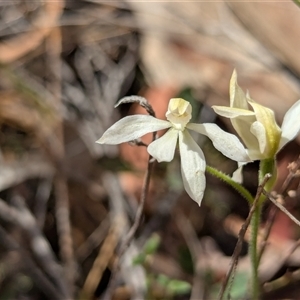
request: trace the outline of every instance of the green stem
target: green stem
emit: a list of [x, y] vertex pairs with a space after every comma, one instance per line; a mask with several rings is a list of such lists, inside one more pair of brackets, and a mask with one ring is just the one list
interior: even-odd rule
[[206, 166], [206, 171], [210, 174], [223, 181], [230, 185], [233, 188], [239, 193], [247, 200], [249, 204], [252, 204], [254, 200], [250, 192], [240, 184], [232, 179], [231, 177], [222, 172], [217, 170], [212, 167], [208, 166]]
[[251, 233], [249, 247], [249, 251], [251, 263], [252, 270], [251, 279], [252, 289], [252, 293], [251, 298], [255, 300], [259, 298], [260, 290], [258, 272], [258, 261], [257, 240], [259, 228], [261, 214], [262, 208], [262, 204], [258, 204], [252, 216], [251, 222], [250, 225], [251, 229]]
[[[257, 238], [258, 238], [259, 227], [263, 205], [266, 198], [267, 197], [261, 193], [259, 200], [252, 217], [251, 222], [251, 234], [249, 246], [249, 252], [251, 261], [252, 271], [252, 295], [251, 299], [259, 299], [260, 291], [260, 286], [258, 274], [259, 261], [258, 252]], [[261, 185], [263, 181], [266, 174], [270, 173], [272, 176], [271, 180], [268, 181], [264, 187], [267, 192], [271, 191], [272, 188], [276, 180], [276, 165], [275, 160], [273, 157], [272, 159], [268, 159], [260, 161], [259, 180], [259, 185]]]
[[293, 0], [294, 3], [300, 7], [300, 1], [298, 0]]

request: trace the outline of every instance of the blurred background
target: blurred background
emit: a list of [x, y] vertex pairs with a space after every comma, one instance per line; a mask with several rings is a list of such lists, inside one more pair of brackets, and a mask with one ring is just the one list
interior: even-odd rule
[[[220, 1], [216, 2], [188, 1], [173, 2], [157, 1], [35, 0], [0, 1], [0, 269], [0, 299], [106, 299], [112, 269], [120, 244], [134, 220], [140, 197], [147, 160], [146, 148], [125, 144], [118, 146], [104, 146], [95, 143], [107, 128], [127, 114], [146, 113], [140, 106], [127, 104], [115, 109], [116, 102], [124, 96], [141, 95], [151, 103], [158, 118], [163, 118], [170, 98], [181, 97], [192, 103], [194, 122], [213, 122], [230, 132], [235, 132], [227, 120], [217, 118], [210, 106], [229, 104], [229, 81], [233, 70], [237, 69], [239, 85], [256, 101], [273, 109], [280, 125], [286, 111], [300, 98], [300, 8], [291, 1]], [[247, 202], [223, 183], [207, 175], [207, 188], [201, 207], [191, 200], [182, 188], [179, 155], [170, 163], [155, 164], [142, 220], [137, 232], [121, 260], [110, 292], [113, 299], [215, 299], [228, 267], [237, 239], [238, 232], [249, 211]], [[261, 262], [260, 277], [264, 285], [264, 299], [299, 298], [299, 279], [300, 251], [297, 246], [300, 230], [289, 218], [267, 203], [263, 216], [264, 228], [271, 228], [270, 237]], [[274, 190], [283, 195], [287, 209], [299, 218], [299, 137], [281, 151], [278, 157], [278, 181]], [[246, 236], [231, 296], [234, 300], [246, 297], [250, 269]], [[207, 139], [201, 137], [198, 141], [206, 156], [208, 164], [231, 175], [237, 166], [215, 150]], [[255, 161], [244, 168], [244, 184], [252, 193], [256, 194], [258, 165]]]

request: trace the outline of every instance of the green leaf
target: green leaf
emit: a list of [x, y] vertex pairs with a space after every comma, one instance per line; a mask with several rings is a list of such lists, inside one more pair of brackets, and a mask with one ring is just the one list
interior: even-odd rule
[[[235, 275], [233, 283], [231, 288], [229, 292], [228, 291], [228, 287], [223, 297], [223, 299], [229, 299], [234, 300], [245, 299], [248, 293], [249, 287], [249, 279], [250, 274], [245, 272], [237, 272]], [[210, 296], [212, 299], [217, 298], [218, 295], [221, 287], [221, 283], [217, 283], [219, 284], [216, 284], [212, 287]]]
[[160, 284], [162, 287], [166, 287], [169, 283], [170, 282], [170, 278], [165, 275], [161, 274], [158, 275], [156, 280], [158, 284]]
[[146, 255], [143, 253], [138, 254], [134, 259], [133, 257], [133, 262], [132, 260], [133, 265], [144, 265], [146, 260]]
[[178, 261], [180, 265], [184, 270], [184, 271], [190, 273], [188, 274], [193, 274], [194, 270], [194, 266], [193, 261], [191, 254], [189, 250], [186, 246], [180, 246], [178, 252]]
[[249, 286], [248, 285], [249, 278], [249, 274], [244, 272], [240, 272], [235, 275], [235, 276], [232, 287], [230, 293], [231, 298], [234, 299], [239, 299], [244, 298], [247, 294]]
[[144, 247], [144, 251], [145, 255], [150, 255], [154, 254], [157, 250], [160, 244], [161, 240], [159, 235], [155, 233], [147, 240], [147, 241]]
[[172, 280], [168, 283], [167, 288], [168, 292], [174, 295], [179, 295], [188, 293], [191, 289], [191, 284], [185, 281], [177, 280]]

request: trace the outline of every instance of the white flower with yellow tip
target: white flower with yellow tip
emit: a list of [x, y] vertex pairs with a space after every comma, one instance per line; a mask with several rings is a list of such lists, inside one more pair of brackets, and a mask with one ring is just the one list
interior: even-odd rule
[[237, 76], [236, 71], [234, 71], [230, 82], [230, 107], [220, 106], [211, 106], [217, 114], [224, 117], [230, 118], [232, 125], [248, 149], [248, 154], [252, 160], [272, 159], [284, 145], [296, 137], [300, 130], [300, 99], [289, 109], [285, 115], [281, 128], [277, 125], [273, 110], [259, 104], [252, 100], [249, 95], [244, 93], [237, 83]]
[[170, 128], [165, 134], [148, 145], [147, 149], [149, 154], [159, 162], [163, 161], [168, 162], [174, 158], [175, 149], [178, 141], [181, 160], [181, 172], [185, 189], [191, 198], [200, 205], [206, 185], [205, 175], [204, 174], [206, 166], [205, 158], [203, 152], [191, 136], [187, 129], [189, 129], [205, 135], [211, 139], [215, 148], [231, 159], [242, 163], [250, 160], [244, 147], [237, 137], [224, 131], [214, 124], [199, 124], [189, 123], [191, 118], [192, 108], [190, 103], [180, 98], [174, 98], [170, 100], [166, 116], [167, 120], [161, 120], [149, 115], [136, 115], [128, 116], [120, 120], [109, 128], [97, 142], [101, 144], [117, 144], [135, 140], [148, 133]]

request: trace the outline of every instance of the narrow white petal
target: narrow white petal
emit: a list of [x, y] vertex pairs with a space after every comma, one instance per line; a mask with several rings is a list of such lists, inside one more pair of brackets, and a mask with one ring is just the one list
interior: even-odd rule
[[267, 145], [267, 141], [266, 130], [262, 123], [255, 121], [251, 126], [250, 130], [253, 135], [257, 138], [259, 146], [259, 149], [262, 154], [265, 153]]
[[298, 100], [287, 112], [284, 117], [281, 129], [282, 131], [282, 135], [279, 148], [280, 149], [288, 142], [292, 140], [296, 137], [300, 130], [300, 100]]
[[197, 202], [200, 207], [203, 196], [206, 184], [205, 173], [206, 164], [204, 154], [200, 148], [193, 139], [187, 130], [183, 131], [185, 132], [179, 131], [179, 145], [181, 160], [181, 170], [183, 182], [186, 191], [193, 200]]
[[250, 127], [252, 123], [256, 120], [254, 111], [235, 108], [214, 106], [212, 107], [215, 111], [215, 112], [221, 116], [226, 117], [231, 119], [231, 123], [241, 139], [248, 148], [250, 148], [258, 146], [257, 141], [254, 136], [250, 133]]
[[212, 106], [212, 108], [218, 115], [229, 118], [234, 118], [242, 116], [254, 116], [255, 114], [254, 112], [246, 109], [234, 108], [223, 106]]
[[266, 158], [266, 156], [260, 152], [259, 148], [258, 150], [259, 147], [256, 148], [258, 149], [252, 148], [254, 149], [248, 149], [248, 153], [250, 158], [251, 158], [252, 161], [258, 160], [262, 160]]
[[234, 135], [226, 132], [219, 127], [215, 124], [208, 123], [200, 124], [189, 123], [186, 127], [197, 132], [207, 136], [209, 138], [210, 138], [215, 148], [219, 151], [225, 156], [235, 161], [242, 162], [247, 162], [251, 160], [248, 155], [247, 151], [242, 144], [238, 138]]
[[158, 162], [162, 162], [163, 161], [167, 162], [171, 161], [174, 157], [175, 150], [177, 142], [178, 136], [178, 130], [171, 128], [161, 137], [150, 144], [149, 145], [147, 149], [150, 155], [154, 157]]
[[238, 84], [237, 81], [237, 75], [236, 70], [234, 70], [230, 81], [230, 107], [233, 107], [247, 110], [248, 108], [247, 98], [245, 94]]
[[245, 165], [242, 165], [240, 166], [233, 172], [232, 179], [238, 183], [242, 184], [243, 182], [243, 166]]
[[171, 123], [167, 121], [158, 119], [148, 115], [132, 115], [121, 119], [106, 130], [100, 139], [95, 142], [102, 144], [108, 144], [112, 145], [130, 141], [134, 140], [148, 133], [153, 132], [171, 127]]
[[240, 138], [248, 149], [258, 148], [258, 142], [256, 138], [250, 131], [250, 130], [252, 123], [256, 121], [255, 115], [250, 117], [249, 116], [247, 117], [242, 117], [236, 118], [231, 120], [232, 125]]

